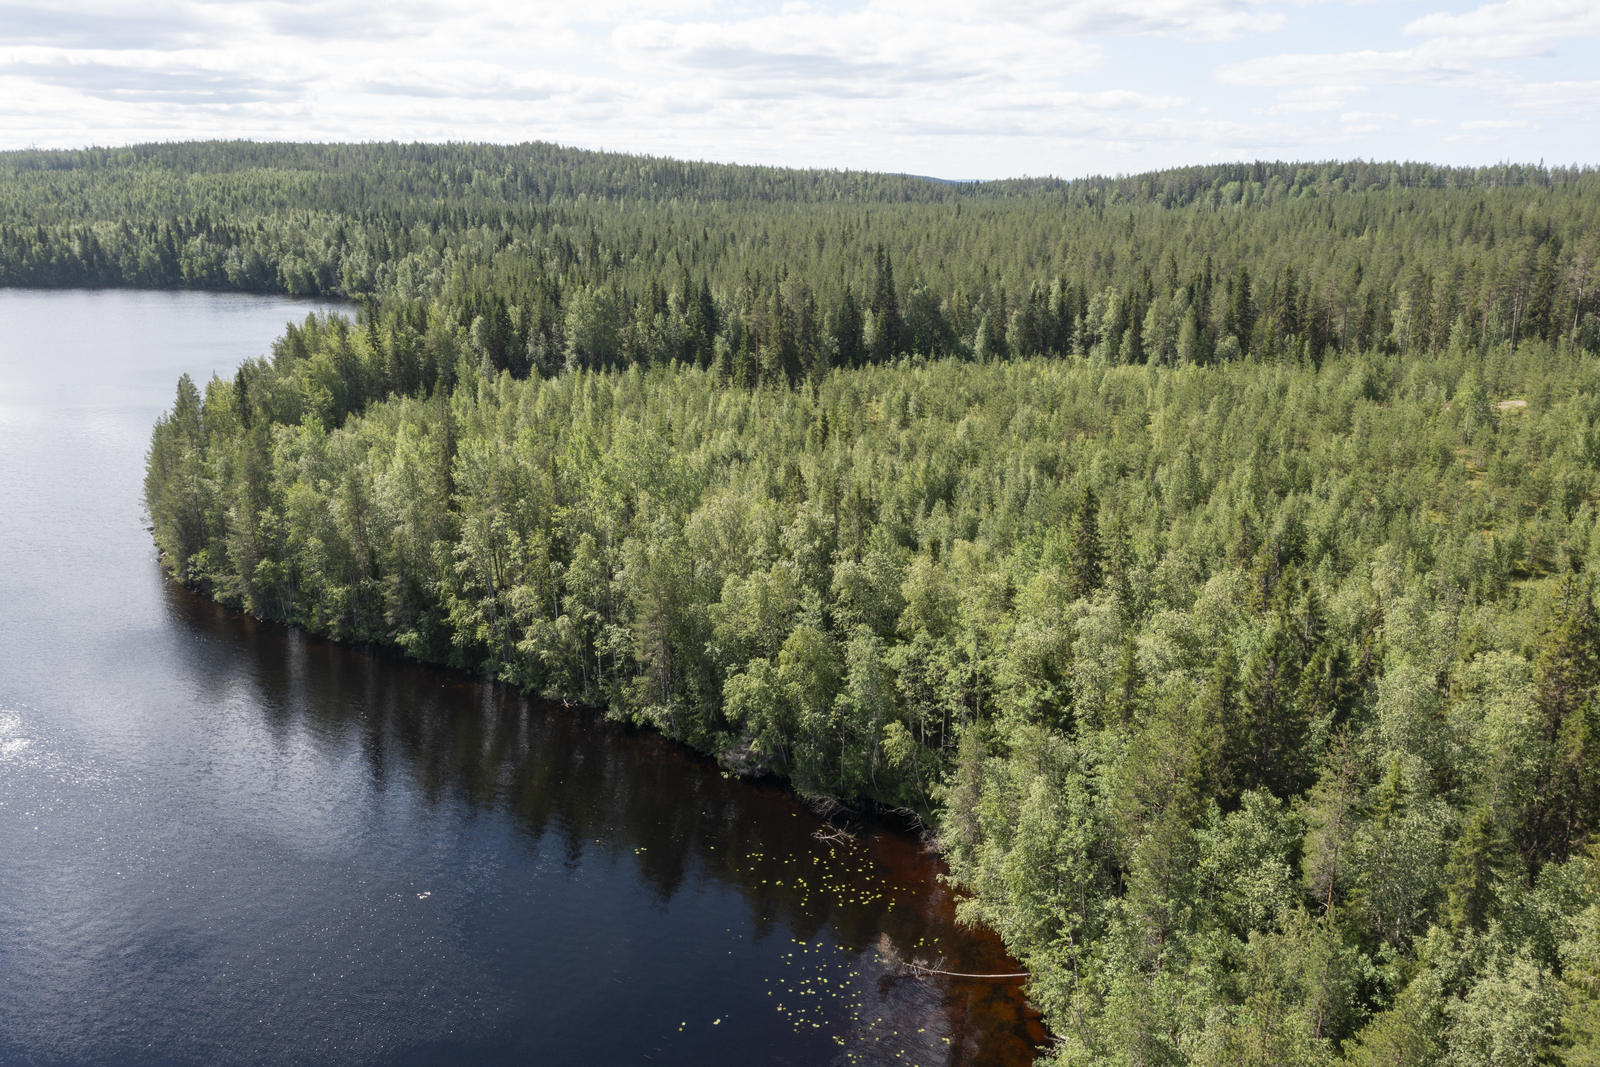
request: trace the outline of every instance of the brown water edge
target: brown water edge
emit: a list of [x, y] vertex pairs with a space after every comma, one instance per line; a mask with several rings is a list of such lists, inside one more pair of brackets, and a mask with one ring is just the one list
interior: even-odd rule
[[1048, 1035], [1019, 983], [913, 975], [904, 962], [972, 974], [1011, 974], [1022, 970], [992, 931], [957, 925], [955, 892], [941, 880], [948, 870], [936, 852], [894, 816], [850, 815], [852, 838], [828, 837], [835, 828], [781, 780], [730, 777], [711, 759], [652, 730], [609, 721], [595, 709], [549, 702], [457, 670], [416, 663], [385, 647], [346, 645], [234, 611], [168, 579], [168, 608], [192, 634], [242, 654], [261, 691], [275, 696], [260, 703], [279, 737], [308, 728], [323, 744], [359, 743], [372, 785], [383, 790], [403, 779], [434, 803], [463, 800], [478, 809], [511, 813], [521, 831], [535, 839], [556, 835], [572, 868], [591, 852], [635, 864], [640, 890], [664, 905], [705, 882], [735, 890], [744, 903], [755, 941], [793, 941], [761, 980], [769, 986], [776, 1015], [758, 1023], [768, 1044], [775, 1023], [794, 1027], [793, 1054], [769, 1062], [902, 1063], [1028, 1067]]

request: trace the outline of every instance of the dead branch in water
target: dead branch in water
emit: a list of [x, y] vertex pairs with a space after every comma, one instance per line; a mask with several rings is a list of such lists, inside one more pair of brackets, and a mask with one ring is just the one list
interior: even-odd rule
[[885, 933], [880, 935], [877, 946], [877, 956], [897, 977], [921, 979], [936, 976], [973, 980], [1004, 981], [1032, 978], [1028, 972], [988, 974], [957, 972], [945, 969], [946, 960], [942, 957], [926, 960], [920, 957], [908, 959], [901, 955]]
[[834, 798], [818, 794], [802, 794], [802, 798], [813, 812], [827, 824], [825, 829], [816, 830], [812, 836], [819, 841], [837, 844], [853, 843], [857, 838], [851, 823], [851, 817], [860, 814]]
[[814, 793], [800, 793], [801, 797], [814, 814], [830, 823], [836, 815], [842, 813], [848, 816], [855, 816], [859, 814], [856, 810], [848, 807], [839, 800], [833, 797]]

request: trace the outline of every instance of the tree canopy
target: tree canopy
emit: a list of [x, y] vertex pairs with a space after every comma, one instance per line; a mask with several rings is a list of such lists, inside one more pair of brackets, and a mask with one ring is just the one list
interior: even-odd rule
[[1600, 360], [1590, 271], [1597, 249], [1595, 172], [1507, 167], [1472, 171], [1372, 163], [1228, 165], [1122, 178], [952, 186], [911, 177], [732, 168], [532, 147], [182, 145], [2, 158], [6, 284], [237, 285], [226, 264], [260, 262], [259, 287], [350, 294], [357, 313], [292, 324], [271, 354], [201, 386], [185, 378], [153, 436], [145, 494], [165, 563], [179, 579], [255, 614], [588, 703], [806, 791], [904, 809], [936, 828], [969, 919], [994, 926], [1026, 966], [1059, 1063], [1579, 1064], [1600, 1058], [1600, 630], [1592, 575], [1600, 564]]

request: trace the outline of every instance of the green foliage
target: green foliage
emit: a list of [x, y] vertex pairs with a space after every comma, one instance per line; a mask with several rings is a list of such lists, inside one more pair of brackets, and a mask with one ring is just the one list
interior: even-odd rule
[[[1078, 354], [1109, 363], [1320, 362], [1329, 350], [1453, 352], [1537, 337], [1595, 351], [1596, 174], [1591, 168], [1448, 168], [1353, 161], [1314, 168], [1282, 163], [1227, 164], [1124, 177], [952, 184], [905, 176], [716, 165], [574, 150], [551, 145], [303, 145], [209, 142], [61, 152], [0, 152], [0, 285], [126, 285], [332, 294], [404, 308], [412, 334], [465, 331], [475, 358], [514, 375], [675, 360], [711, 367], [726, 348], [725, 377], [749, 386], [914, 354], [983, 359]], [[415, 338], [394, 343], [379, 329], [392, 362], [416, 357]], [[1486, 414], [1476, 402], [1462, 414], [1470, 432]]]
[[[1594, 469], [1579, 450], [1594, 418], [1595, 365], [1571, 350], [1528, 345], [1467, 366], [1341, 357], [1310, 367], [1110, 368], [1088, 362], [929, 363], [833, 372], [811, 388], [730, 390], [697, 368], [586, 372], [522, 381], [459, 361], [455, 386], [344, 411], [380, 370], [363, 330], [314, 319], [233, 380], [183, 387], [152, 441], [148, 502], [169, 566], [222, 600], [333, 636], [395, 644], [414, 655], [595, 704], [811, 790], [908, 807], [940, 821], [954, 876], [975, 892], [965, 914], [996, 926], [1034, 974], [1033, 995], [1088, 1059], [1163, 1055], [1198, 1063], [1372, 1055], [1522, 1056], [1493, 1023], [1503, 1002], [1526, 1015], [1538, 1049], [1555, 1048], [1561, 923], [1530, 924], [1516, 894], [1591, 841], [1592, 596], [1579, 576], [1597, 564]], [[1468, 445], [1438, 386], [1473, 373], [1542, 402], [1486, 424]], [[1480, 449], [1563, 469], [1584, 487], [1571, 513], [1540, 503], [1535, 485], [1496, 485], [1470, 471]], [[1483, 957], [1442, 984], [1448, 1020], [1407, 992], [1439, 968], [1426, 955], [1452, 939]], [[1100, 582], [1083, 581], [1090, 543], [1105, 561]]]
[[[186, 379], [152, 439], [145, 496], [166, 564], [177, 577], [256, 614], [589, 703], [804, 790], [912, 810], [938, 829], [967, 920], [991, 924], [1028, 969], [1060, 1063], [1594, 1063], [1600, 1023], [1594, 846], [1600, 814], [1600, 626], [1589, 576], [1600, 563], [1600, 371], [1583, 330], [1593, 206], [1590, 172], [1526, 173], [1520, 183], [1445, 171], [1407, 186], [1394, 170], [1251, 168], [1102, 182], [924, 190], [915, 181], [665, 167], [665, 192], [647, 192], [634, 159], [599, 201], [601, 171], [574, 166], [571, 190], [512, 200], [510, 177], [452, 181], [439, 195], [506, 201], [504, 219], [435, 230], [436, 280], [418, 289], [407, 251], [354, 320], [312, 318], [204, 394]], [[334, 207], [361, 153], [290, 149]], [[374, 186], [382, 220], [404, 200], [388, 177]], [[111, 182], [109, 155], [81, 176], [17, 180]], [[738, 197], [687, 196], [737, 177]], [[196, 179], [251, 183], [220, 163]]]

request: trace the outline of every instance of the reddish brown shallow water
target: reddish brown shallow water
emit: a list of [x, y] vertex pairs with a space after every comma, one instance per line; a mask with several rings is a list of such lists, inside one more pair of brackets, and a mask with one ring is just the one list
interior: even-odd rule
[[226, 368], [263, 349], [297, 307], [194, 294], [0, 293], [0, 559], [0, 901], [0, 1063], [1028, 1064], [1043, 1035], [1015, 985], [904, 977], [893, 958], [942, 959], [948, 971], [1015, 972], [994, 937], [957, 928], [939, 864], [912, 836], [875, 824], [850, 844], [817, 840], [825, 824], [781, 784], [724, 779], [715, 764], [660, 738], [472, 680], [242, 618], [162, 581], [139, 517], [138, 490], [149, 427], [168, 401], [178, 369]]
[[[525, 994], [556, 1002], [569, 996], [566, 964], [583, 955], [586, 969], [610, 963], [611, 984], [627, 992], [599, 1018], [581, 1024], [611, 1031], [604, 1040], [650, 1060], [690, 1062], [736, 1050], [743, 1062], [818, 1063], [1029, 1064], [1044, 1034], [1018, 983], [915, 976], [901, 963], [918, 961], [965, 973], [1010, 974], [1020, 969], [991, 933], [960, 928], [942, 862], [913, 834], [874, 818], [820, 817], [779, 781], [726, 778], [714, 762], [654, 733], [606, 722], [594, 712], [556, 705], [495, 685], [263, 624], [173, 589], [170, 603], [217, 646], [248, 650], [253, 677], [276, 694], [288, 694], [324, 737], [342, 733], [360, 746], [372, 773], [401, 774], [415, 783], [427, 807], [465, 809], [504, 824], [537, 856], [561, 855], [563, 893], [543, 906], [499, 911], [493, 936], [517, 940], [523, 922], [540, 928], [522, 959], [500, 972]], [[662, 925], [647, 938], [625, 939], [626, 949], [586, 927], [622, 910], [628, 929]], [[653, 1008], [661, 986], [705, 990], [704, 1005], [684, 997], [677, 1022]], [[542, 880], [537, 862], [532, 870], [505, 872], [507, 882]], [[293, 713], [273, 717], [278, 730], [297, 731]], [[848, 840], [831, 836], [840, 823], [855, 832]], [[603, 879], [587, 879], [591, 866], [607, 871]]]

